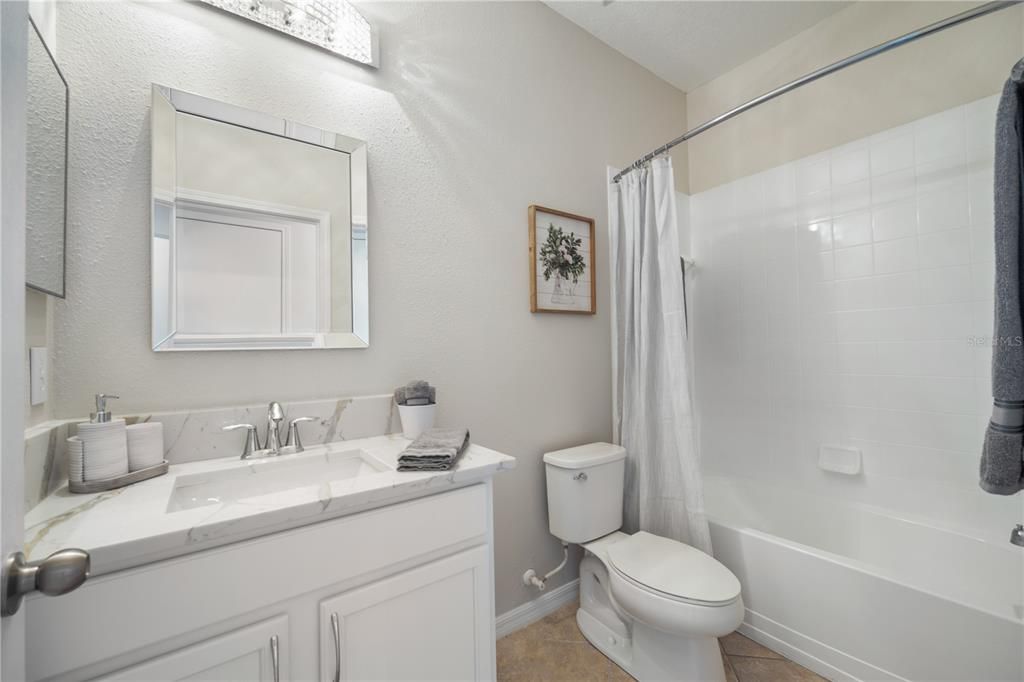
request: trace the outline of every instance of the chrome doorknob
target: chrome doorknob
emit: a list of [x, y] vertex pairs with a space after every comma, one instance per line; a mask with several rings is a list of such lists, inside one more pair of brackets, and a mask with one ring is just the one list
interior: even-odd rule
[[28, 562], [22, 552], [16, 552], [9, 556], [4, 563], [2, 571], [2, 591], [0, 591], [0, 615], [5, 617], [15, 614], [19, 609], [24, 596], [34, 591], [39, 591], [48, 596], [59, 596], [75, 590], [85, 582], [88, 577], [90, 569], [90, 554], [82, 549], [63, 549], [38, 562]]

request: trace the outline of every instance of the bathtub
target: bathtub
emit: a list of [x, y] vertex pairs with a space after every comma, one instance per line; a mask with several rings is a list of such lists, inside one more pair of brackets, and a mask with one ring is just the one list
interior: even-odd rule
[[833, 502], [826, 497], [741, 478], [707, 477], [705, 492], [715, 556], [733, 571], [742, 582], [746, 614], [740, 632], [833, 680], [1024, 680], [1024, 548], [986, 540], [896, 516], [874, 507]]

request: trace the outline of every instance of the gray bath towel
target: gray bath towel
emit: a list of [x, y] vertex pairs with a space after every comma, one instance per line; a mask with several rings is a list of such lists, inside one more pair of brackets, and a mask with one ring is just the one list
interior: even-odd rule
[[453, 469], [458, 458], [469, 444], [469, 431], [465, 429], [429, 429], [416, 438], [400, 455], [398, 461], [398, 471], [444, 471]]
[[980, 486], [992, 494], [1011, 495], [1024, 489], [1024, 323], [1022, 307], [1024, 300], [1024, 190], [1024, 79], [1024, 59], [1014, 66], [1004, 87], [997, 111], [994, 176], [995, 227], [995, 264], [996, 276], [992, 374], [994, 404], [991, 421], [986, 431], [980, 466]]

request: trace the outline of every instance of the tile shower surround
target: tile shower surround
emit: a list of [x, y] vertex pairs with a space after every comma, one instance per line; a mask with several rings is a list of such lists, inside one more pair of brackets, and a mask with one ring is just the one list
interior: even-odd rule
[[[852, 501], [864, 502], [958, 527], [1004, 535], [1008, 523], [1020, 521], [1021, 501], [982, 494], [977, 484], [978, 456], [991, 405], [990, 345], [993, 317], [993, 144], [996, 97], [989, 97], [691, 196], [692, 247], [700, 271], [693, 284], [697, 324], [693, 325], [697, 401], [704, 466], [709, 473], [779, 479]], [[862, 449], [864, 474], [849, 478], [817, 468], [817, 447], [828, 444]]]

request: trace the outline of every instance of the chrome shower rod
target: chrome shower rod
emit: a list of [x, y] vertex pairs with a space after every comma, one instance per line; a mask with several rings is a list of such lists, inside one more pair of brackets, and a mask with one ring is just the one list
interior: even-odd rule
[[860, 62], [920, 39], [960, 24], [1024, 2], [1024, 0], [1006, 0], [986, 3], [879, 44], [809, 73], [799, 78], [763, 94], [699, 125], [642, 157], [614, 176], [613, 181], [617, 182], [626, 174], [686, 141], [738, 115], [791, 91]]

